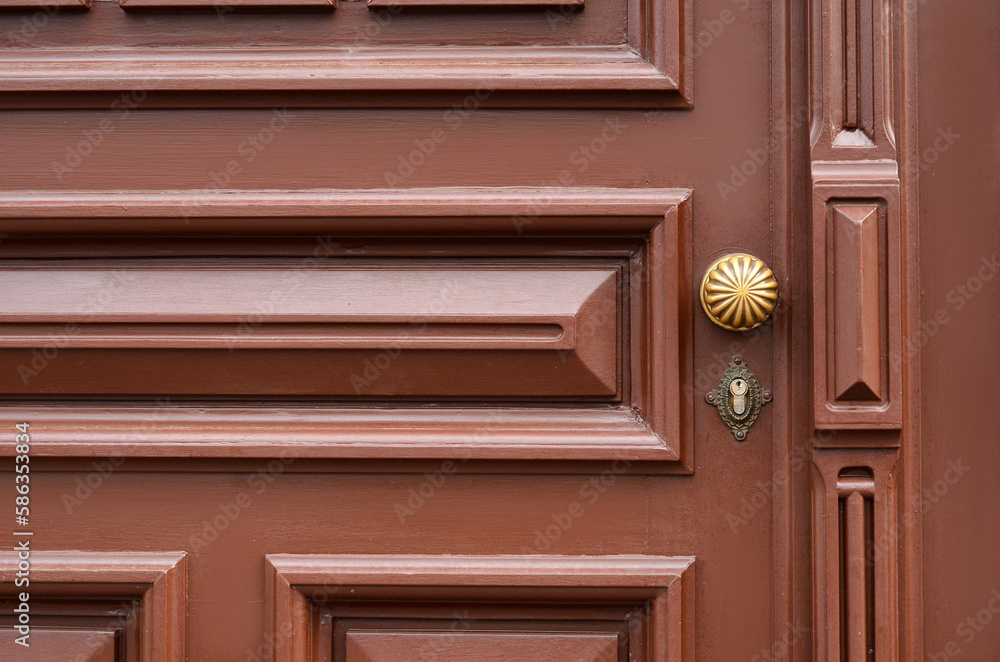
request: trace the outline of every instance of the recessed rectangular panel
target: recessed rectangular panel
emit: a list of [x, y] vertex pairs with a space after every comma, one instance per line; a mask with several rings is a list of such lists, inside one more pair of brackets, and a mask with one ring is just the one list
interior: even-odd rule
[[[81, 24], [82, 12], [58, 12], [25, 46], [0, 52], [0, 86], [9, 91], [307, 90], [343, 93], [322, 96], [322, 104], [380, 106], [409, 105], [470, 108], [499, 103], [518, 106], [690, 107], [690, 3], [683, 0], [605, 0], [584, 4], [584, 0], [377, 0], [337, 3], [333, 0], [121, 0], [96, 3], [86, 12], [87, 24]], [[137, 22], [135, 12], [155, 10], [157, 16]], [[20, 30], [20, 20], [10, 19], [7, 32]], [[39, 102], [26, 95], [20, 101], [29, 105]], [[0, 0], [8, 3], [33, 3], [37, 0]], [[302, 11], [315, 12], [307, 21]], [[0, 14], [0, 31], [7, 19]]]
[[833, 326], [834, 391], [835, 400], [841, 402], [859, 401], [878, 402], [883, 398], [883, 354], [885, 323], [883, 298], [884, 251], [881, 236], [881, 208], [874, 204], [836, 204], [831, 207], [833, 242], [834, 292]]
[[617, 398], [619, 393], [619, 277], [614, 268], [489, 267], [456, 267], [409, 262], [371, 267], [310, 267], [302, 261], [259, 262], [236, 261], [191, 261], [165, 266], [154, 261], [27, 264], [0, 269], [6, 299], [0, 306], [0, 365], [24, 378], [6, 382], [6, 393], [59, 395], [156, 394], [183, 396], [278, 396], [476, 398]]
[[276, 438], [291, 456], [367, 459], [464, 457], [485, 459], [665, 461], [662, 471], [690, 471], [689, 399], [682, 394], [691, 374], [690, 191], [672, 189], [446, 188], [441, 189], [132, 194], [93, 192], [56, 200], [50, 194], [16, 195], [0, 208], [0, 287], [0, 367], [13, 378], [0, 381], [0, 413], [32, 421], [34, 454], [271, 456]]
[[813, 315], [815, 424], [820, 429], [896, 429], [901, 425], [902, 365], [906, 353], [901, 332], [901, 277], [898, 190], [894, 169], [875, 170], [869, 174], [885, 181], [857, 182], [852, 177], [868, 171], [859, 166], [830, 166], [816, 182], [813, 211], [814, 227]]
[[349, 631], [346, 636], [346, 653], [343, 662], [421, 662], [431, 657], [436, 662], [496, 662], [556, 660], [571, 662], [613, 662], [618, 660], [618, 634], [606, 632], [545, 632], [405, 631]]

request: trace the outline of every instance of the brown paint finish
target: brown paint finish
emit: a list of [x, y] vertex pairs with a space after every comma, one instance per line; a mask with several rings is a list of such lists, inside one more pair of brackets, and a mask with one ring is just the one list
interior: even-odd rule
[[[942, 6], [929, 2], [920, 15], [920, 154], [912, 166], [920, 171], [922, 330], [912, 341], [921, 357], [923, 404], [919, 414], [924, 440], [922, 458], [923, 491], [915, 495], [911, 513], [923, 523], [923, 619], [925, 630], [925, 660], [991, 660], [1000, 652], [1000, 603], [994, 591], [1000, 590], [1000, 569], [995, 552], [1000, 542], [1000, 448], [997, 444], [996, 401], [991, 392], [1000, 362], [1000, 347], [996, 332], [1000, 319], [1000, 283], [996, 276], [1000, 236], [997, 173], [1000, 169], [998, 102], [1000, 95], [1000, 73], [996, 65], [1000, 49], [1000, 9], [994, 3]], [[960, 62], [963, 74], [954, 75]]]
[[[30, 422], [35, 631], [64, 655], [82, 655], [92, 637], [115, 638], [114, 661], [425, 662], [556, 660], [644, 662], [775, 659], [822, 662], [923, 659], [921, 525], [912, 505], [921, 488], [921, 424], [937, 425], [944, 411], [917, 398], [934, 374], [907, 347], [919, 331], [917, 157], [916, 14], [903, 0], [742, 3], [722, 0], [251, 2], [123, 0], [47, 15], [45, 28], [23, 34], [24, 8], [0, 14], [0, 33], [16, 46], [0, 54], [9, 158], [0, 174], [0, 431]], [[706, 266], [731, 251], [757, 254], [777, 273], [782, 298], [771, 320], [746, 335], [723, 331], [701, 315], [696, 287]], [[736, 442], [704, 397], [737, 354], [775, 396], [743, 442]], [[15, 554], [1, 553], [3, 624], [13, 624]], [[11, 445], [3, 445], [5, 476], [14, 477]]]

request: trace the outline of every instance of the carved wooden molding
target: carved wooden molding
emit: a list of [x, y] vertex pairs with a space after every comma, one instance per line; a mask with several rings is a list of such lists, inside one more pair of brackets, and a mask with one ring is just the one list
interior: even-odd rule
[[[406, 104], [399, 93], [410, 93], [417, 104], [450, 107], [463, 100], [454, 92], [468, 94], [477, 107], [498, 93], [517, 93], [530, 105], [690, 107], [692, 100], [691, 0], [620, 0], [623, 11], [569, 15], [583, 0], [373, 0], [368, 16], [358, 16], [343, 9], [331, 12], [330, 25], [312, 33], [313, 42], [289, 29], [277, 45], [233, 42], [218, 43], [217, 19], [207, 24], [189, 11], [191, 45], [135, 46], [125, 36], [100, 45], [47, 42], [44, 33], [27, 47], [0, 52], [0, 84], [7, 92], [140, 90], [201, 91], [305, 90], [380, 95], [378, 105]], [[477, 41], [453, 25], [442, 25], [437, 43], [420, 43], [421, 33], [415, 30], [413, 43], [400, 47], [399, 35], [411, 34], [406, 18], [395, 16], [403, 6], [447, 8], [449, 13], [486, 7], [526, 10], [540, 26], [545, 7], [557, 6], [559, 23], [555, 36], [566, 34], [564, 42], [537, 41], [538, 24], [526, 30], [526, 36], [513, 43], [485, 38]], [[121, 10], [204, 10], [219, 17], [244, 10], [250, 22], [255, 10], [294, 11], [335, 9], [335, 0], [120, 0]], [[582, 20], [604, 23], [599, 27], [624, 39], [598, 43], [577, 39], [566, 26]], [[101, 4], [88, 12], [91, 23], [106, 23], [109, 36], [130, 29]], [[330, 94], [325, 103], [340, 105], [350, 101]], [[391, 20], [394, 40], [380, 43]], [[507, 32], [509, 23], [499, 23], [498, 32]], [[36, 0], [0, 0], [9, 4]], [[40, 103], [25, 96], [22, 104]], [[614, 90], [619, 95], [590, 94]]]
[[[689, 338], [691, 322], [690, 191], [670, 189], [452, 189], [403, 191], [308, 191], [286, 192], [11, 194], [0, 212], [0, 230], [8, 234], [0, 249], [0, 274], [13, 296], [0, 309], [0, 361], [30, 361], [41, 339], [61, 338], [58, 353], [90, 352], [148, 352], [144, 375], [115, 375], [130, 384], [122, 392], [147, 394], [148, 402], [92, 409], [78, 398], [111, 388], [92, 367], [72, 377], [78, 362], [53, 360], [28, 390], [48, 403], [0, 406], [0, 418], [31, 418], [36, 455], [215, 456], [271, 456], [279, 446], [285, 455], [321, 458], [443, 458], [526, 460], [652, 460], [686, 473], [691, 465], [689, 434], [691, 397], [681, 390], [690, 374]], [[226, 347], [246, 309], [239, 292], [264, 287], [286, 269], [268, 270], [264, 257], [279, 266], [314, 257], [318, 238], [324, 241], [324, 263], [305, 271], [294, 292], [261, 314], [253, 333], [237, 339], [238, 355]], [[399, 345], [399, 369], [358, 392], [341, 360]], [[205, 400], [214, 369], [234, 370], [241, 357], [255, 357], [243, 364], [248, 377], [226, 402]], [[120, 272], [134, 275], [100, 311], [79, 312], [74, 304], [99, 290], [101, 277]], [[466, 373], [478, 362], [480, 380], [431, 381], [432, 371], [418, 369], [421, 358], [452, 361]], [[62, 256], [60, 239], [69, 233], [89, 236], [87, 257], [53, 270], [45, 258]], [[413, 310], [414, 302], [449, 278], [464, 284], [463, 292], [430, 311]], [[270, 355], [285, 351], [279, 367], [307, 358], [282, 394], [268, 380]], [[184, 369], [175, 352], [217, 352], [218, 366], [201, 375], [211, 354]], [[154, 277], [175, 282], [164, 300], [150, 301], [144, 283]], [[207, 238], [237, 230], [258, 237], [227, 248]], [[171, 251], [169, 273], [154, 273], [145, 251]], [[154, 381], [158, 370], [170, 376], [173, 400]], [[6, 395], [23, 398], [27, 390], [14, 384]], [[362, 268], [357, 259], [377, 259], [379, 268]], [[412, 333], [413, 314], [420, 314], [421, 333]], [[367, 312], [358, 316], [352, 303], [363, 299]], [[143, 260], [123, 271], [126, 256]], [[335, 265], [351, 259], [349, 272]], [[79, 239], [71, 240], [79, 258]]]
[[14, 584], [19, 561], [17, 552], [0, 552], [0, 585], [5, 595], [16, 595], [21, 590], [26, 590], [35, 598], [45, 598], [45, 606], [38, 601], [32, 603], [33, 631], [40, 622], [55, 623], [57, 628], [60, 617], [77, 617], [100, 598], [137, 601], [125, 619], [120, 618], [110, 625], [102, 623], [101, 631], [111, 628], [129, 632], [120, 637], [126, 650], [135, 650], [138, 662], [184, 662], [186, 658], [186, 629], [187, 595], [186, 554], [182, 552], [90, 552], [37, 550], [31, 552], [30, 588], [18, 589]]
[[[444, 637], [450, 652], [457, 647], [480, 652], [466, 659], [482, 657], [482, 645], [504, 646], [507, 651], [549, 649], [554, 634], [582, 634], [573, 621], [589, 622], [590, 641], [578, 643], [591, 652], [605, 649], [613, 636], [615, 660], [623, 646], [629, 659], [643, 659], [652, 662], [690, 662], [694, 660], [694, 558], [642, 556], [535, 556], [325, 555], [267, 555], [266, 591], [268, 640], [275, 642], [274, 662], [306, 662], [317, 657], [345, 662], [369, 659], [356, 655], [361, 648], [379, 646], [383, 656], [387, 648], [421, 640], [431, 643]], [[441, 626], [425, 630], [401, 629], [398, 618], [404, 614], [433, 623], [437, 604], [446, 605]], [[547, 624], [539, 634], [526, 640], [523, 625], [505, 630], [504, 623], [524, 619]], [[447, 626], [459, 605], [475, 606], [477, 615], [458, 625]], [[587, 610], [592, 607], [602, 609], [603, 629], [598, 631]], [[609, 612], [622, 607], [619, 624], [610, 623]]]
[[814, 269], [813, 273], [814, 311], [814, 335], [815, 425], [822, 429], [898, 429], [902, 426], [903, 366], [901, 282], [902, 278], [899, 187], [894, 165], [846, 162], [835, 166], [814, 163]]
[[814, 84], [812, 146], [814, 304], [815, 420], [817, 428], [900, 428], [902, 424], [902, 340], [900, 283], [902, 279], [900, 178], [893, 112], [900, 58], [892, 39], [894, 0], [815, 0], [813, 7], [812, 44]]
[[[842, 451], [820, 450], [814, 455], [814, 577], [817, 660], [871, 660], [868, 650], [875, 650], [874, 659], [898, 660], [898, 579], [897, 550], [900, 543], [897, 510], [896, 451], [857, 451], [847, 458]], [[858, 464], [844, 465], [844, 461]]]
[[910, 516], [920, 493], [918, 396], [919, 361], [908, 339], [920, 323], [916, 251], [916, 45], [916, 5], [902, 0], [812, 0], [811, 5], [811, 139], [814, 425], [823, 431], [813, 441], [814, 657], [816, 661], [922, 659], [919, 518]]

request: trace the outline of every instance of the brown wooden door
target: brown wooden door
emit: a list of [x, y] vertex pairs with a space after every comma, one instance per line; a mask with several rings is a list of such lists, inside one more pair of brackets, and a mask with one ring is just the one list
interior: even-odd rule
[[[8, 497], [24, 520], [10, 520], [15, 551], [1, 555], [4, 660], [357, 662], [650, 662], [919, 659], [916, 544], [920, 526], [906, 521], [919, 481], [914, 417], [915, 359], [904, 344], [916, 318], [911, 168], [913, 13], [900, 1], [582, 0], [552, 2], [479, 0], [67, 0], [49, 8], [26, 0], [1, 0], [0, 30], [10, 47], [0, 54], [5, 155], [0, 176], [0, 426]], [[702, 305], [703, 275], [730, 253], [755, 256], [773, 270], [781, 297], [774, 314], [744, 332], [712, 324], [709, 308], [737, 327], [722, 303]]]

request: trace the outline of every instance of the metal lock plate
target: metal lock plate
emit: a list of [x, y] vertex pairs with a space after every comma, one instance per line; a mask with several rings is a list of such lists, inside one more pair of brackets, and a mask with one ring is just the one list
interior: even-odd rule
[[717, 408], [723, 421], [730, 429], [738, 441], [746, 440], [747, 433], [759, 415], [762, 406], [771, 400], [772, 396], [770, 390], [762, 388], [754, 373], [745, 363], [742, 357], [736, 356], [715, 389], [706, 395], [706, 400]]

